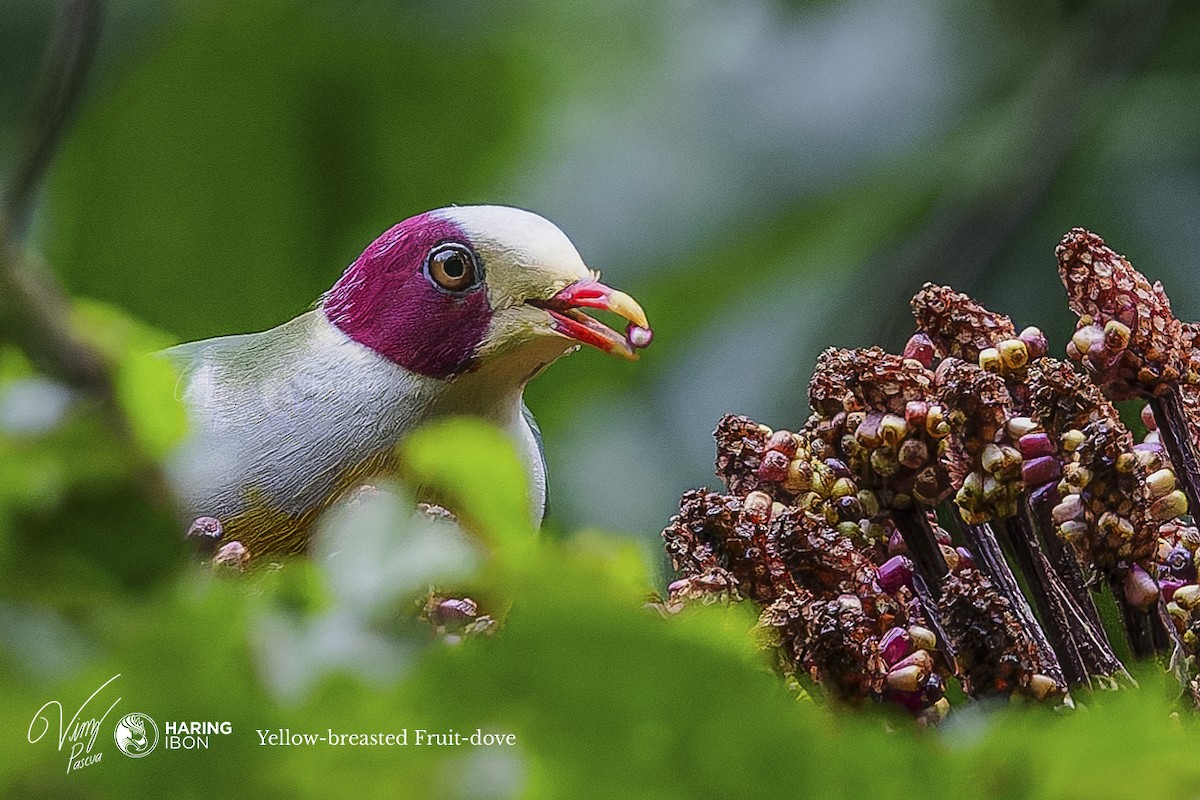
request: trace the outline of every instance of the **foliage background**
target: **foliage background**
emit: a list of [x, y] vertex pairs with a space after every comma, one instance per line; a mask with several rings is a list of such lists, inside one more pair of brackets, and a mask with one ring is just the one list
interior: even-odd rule
[[[1194, 793], [1196, 768], [1177, 759], [1187, 740], [1151, 689], [1117, 709], [1052, 723], [1042, 716], [966, 716], [957, 736], [913, 739], [790, 701], [751, 649], [744, 614], [714, 610], [665, 625], [638, 608], [642, 594], [660, 582], [656, 537], [684, 488], [711, 483], [711, 427], [731, 409], [776, 426], [797, 426], [806, 417], [805, 386], [815, 356], [826, 345], [900, 347], [911, 328], [906, 301], [925, 279], [952, 283], [1025, 324], [1041, 325], [1058, 351], [1071, 327], [1051, 255], [1059, 236], [1075, 224], [1091, 228], [1167, 287], [1181, 319], [1200, 317], [1196, 224], [1200, 211], [1200, 6], [1165, 0], [955, 3], [944, 0], [674, 0], [659, 2], [263, 2], [113, 0], [107, 7], [97, 64], [39, 201], [29, 241], [81, 302], [76, 318], [90, 337], [118, 356], [176, 341], [270, 327], [304, 310], [377, 233], [404, 216], [451, 203], [500, 202], [538, 210], [565, 228], [590, 264], [644, 303], [658, 338], [637, 366], [583, 352], [558, 364], [528, 390], [547, 441], [552, 493], [547, 542], [520, 545], [519, 524], [483, 513], [491, 553], [458, 579], [515, 610], [503, 638], [455, 650], [425, 646], [419, 632], [382, 621], [439, 571], [436, 557], [366, 604], [340, 596], [334, 562], [290, 566], [255, 592], [179, 569], [172, 520], [142, 500], [138, 479], [92, 406], [42, 377], [0, 339], [0, 788], [13, 795], [108, 796], [129, 785], [146, 793], [167, 777], [184, 795], [226, 786], [261, 795], [321, 794], [331, 779], [375, 793], [387, 780], [417, 796], [608, 796], [632, 782], [645, 797], [752, 794], [772, 786], [808, 796], [952, 794], [965, 783], [994, 796], [1058, 796], [1121, 791], [1111, 775], [1137, 776], [1136, 792]], [[108, 764], [62, 778], [59, 755], [24, 741], [26, 719], [46, 698], [89, 690], [120, 670], [126, 697], [160, 717], [231, 718], [238, 728], [416, 725], [516, 729], [524, 744], [513, 758], [381, 751], [313, 755], [241, 746], [227, 753]], [[0, 5], [0, 180], [17, 156], [60, 4], [26, 0]], [[150, 440], [170, 441], [169, 411], [141, 396], [130, 409]], [[371, 658], [331, 660], [345, 630], [358, 631]], [[444, 443], [433, 460], [487, 460]], [[366, 527], [403, 531], [407, 523], [393, 514]], [[279, 664], [297, 665], [301, 678], [279, 679]]]

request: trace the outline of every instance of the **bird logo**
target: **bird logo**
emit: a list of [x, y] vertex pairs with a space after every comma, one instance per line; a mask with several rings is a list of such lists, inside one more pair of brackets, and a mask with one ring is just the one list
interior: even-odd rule
[[115, 728], [114, 737], [118, 749], [127, 756], [133, 758], [141, 758], [152, 752], [158, 743], [159, 733], [156, 723], [147, 715], [139, 712], [133, 712], [120, 719]]

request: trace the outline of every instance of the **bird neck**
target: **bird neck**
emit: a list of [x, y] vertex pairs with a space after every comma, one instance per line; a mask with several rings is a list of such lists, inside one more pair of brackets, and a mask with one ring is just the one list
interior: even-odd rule
[[433, 377], [410, 369], [351, 336], [330, 320], [323, 308], [315, 311], [321, 322], [313, 340], [327, 342], [320, 349], [335, 354], [326, 360], [342, 365], [337, 368], [345, 381], [357, 386], [403, 385], [409, 407], [404, 410], [414, 425], [440, 416], [465, 415], [481, 417], [502, 425], [508, 424], [515, 413], [519, 415], [524, 386], [533, 375], [526, 365], [503, 359], [480, 362], [476, 369], [448, 378]]
[[524, 341], [503, 350], [486, 352], [479, 357], [470, 370], [451, 379], [445, 393], [451, 402], [465, 405], [480, 404], [494, 408], [519, 409], [525, 387], [555, 361], [578, 348], [560, 337], [542, 337]]
[[514, 414], [519, 415], [525, 386], [532, 375], [525, 376], [512, 371], [508, 364], [488, 362], [471, 371], [446, 381], [436, 405], [439, 414], [467, 414], [493, 420], [499, 423], [507, 423]]

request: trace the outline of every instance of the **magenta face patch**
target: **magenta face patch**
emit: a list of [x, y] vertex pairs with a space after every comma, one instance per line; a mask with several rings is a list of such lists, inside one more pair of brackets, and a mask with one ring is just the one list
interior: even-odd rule
[[462, 294], [452, 294], [438, 288], [425, 276], [425, 261], [432, 247], [453, 241], [473, 250], [463, 231], [455, 223], [426, 213], [397, 224], [374, 241], [347, 270], [324, 299], [324, 309], [330, 321], [351, 338], [416, 373], [435, 378], [448, 378], [467, 369], [488, 327], [492, 313], [483, 283]]

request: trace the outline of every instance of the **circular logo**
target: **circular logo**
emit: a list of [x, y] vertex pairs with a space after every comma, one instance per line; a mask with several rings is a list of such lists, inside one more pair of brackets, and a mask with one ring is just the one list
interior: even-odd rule
[[120, 719], [116, 726], [114, 736], [117, 747], [127, 756], [134, 758], [141, 758], [153, 751], [158, 742], [159, 732], [155, 723], [148, 715], [138, 712], [133, 712]]

